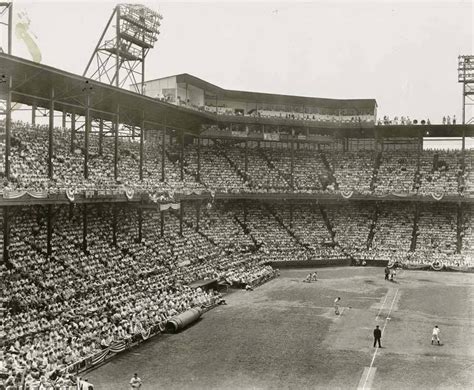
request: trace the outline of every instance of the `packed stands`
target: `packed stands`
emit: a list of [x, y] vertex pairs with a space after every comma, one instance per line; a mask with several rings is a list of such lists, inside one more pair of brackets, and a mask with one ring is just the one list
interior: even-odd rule
[[116, 344], [163, 331], [167, 319], [192, 307], [208, 307], [219, 301], [219, 293], [189, 287], [196, 280], [215, 280], [223, 285], [249, 289], [277, 275], [268, 263], [349, 259], [354, 260], [397, 260], [404, 264], [429, 265], [435, 261], [454, 267], [473, 266], [474, 250], [473, 211], [471, 206], [456, 204], [473, 195], [472, 170], [473, 152], [426, 150], [346, 150], [295, 146], [253, 142], [246, 146], [243, 141], [207, 140], [198, 145], [195, 139], [182, 146], [178, 141], [149, 134], [143, 148], [143, 180], [139, 180], [140, 144], [137, 137], [120, 137], [118, 144], [117, 179], [114, 174], [115, 145], [113, 137], [92, 133], [89, 140], [88, 178], [84, 178], [84, 133], [57, 128], [53, 132], [53, 178], [47, 177], [48, 128], [18, 122], [13, 125], [10, 180], [6, 181], [4, 159], [0, 159], [3, 201], [7, 203], [9, 194], [24, 191], [34, 194], [61, 194], [65, 192], [111, 192], [125, 188], [133, 192], [148, 194], [153, 202], [100, 201], [77, 203], [71, 197], [69, 205], [45, 205], [40, 197], [26, 205], [8, 207], [8, 219], [1, 212], [0, 225], [8, 227], [9, 244], [0, 264], [1, 307], [4, 317], [1, 322], [0, 380], [4, 386], [24, 386], [32, 389], [51, 382], [72, 387], [73, 379], [67, 371]]
[[[12, 220], [10, 261], [1, 267], [2, 279], [5, 283], [7, 315], [2, 325], [6, 350], [2, 360], [3, 371], [7, 373], [6, 384], [20, 373], [27, 388], [37, 386], [42, 377], [69, 380], [65, 368], [111, 345], [114, 341], [130, 338], [142, 331], [156, 325], [163, 329], [166, 319], [192, 307], [211, 305], [215, 294], [186, 287], [194, 280], [215, 278], [233, 285], [251, 285], [274, 276], [272, 268], [258, 265], [258, 259], [252, 255], [244, 258], [240, 251], [228, 252], [229, 247], [219, 246], [189, 227], [185, 226], [180, 236], [177, 216], [170, 212], [166, 213], [164, 238], [158, 235], [160, 218], [145, 212], [143, 227], [145, 233], [141, 241], [137, 238], [136, 209], [114, 209], [114, 206], [98, 205], [89, 211], [87, 236], [82, 237], [83, 208], [56, 207], [51, 256], [47, 254], [45, 211], [40, 207], [18, 209]], [[116, 245], [114, 245], [112, 221], [117, 212]]]
[[[195, 191], [208, 191], [227, 193], [251, 192], [256, 193], [332, 193], [354, 191], [362, 195], [379, 196], [390, 194], [403, 194], [407, 196], [439, 194], [444, 195], [457, 195], [473, 191], [471, 170], [472, 164], [472, 152], [467, 152], [465, 170], [462, 166], [462, 157], [460, 151], [441, 151], [425, 150], [421, 152], [406, 150], [390, 150], [379, 152], [369, 150], [347, 151], [316, 150], [296, 147], [292, 154], [290, 148], [248, 147], [247, 152], [242, 145], [214, 142], [200, 147], [200, 161], [198, 165], [198, 148], [195, 142], [185, 146], [182, 158], [178, 146], [166, 144], [164, 148], [158, 137], [144, 143], [143, 180], [139, 180], [139, 138], [120, 138], [118, 146], [117, 180], [114, 176], [114, 141], [112, 137], [91, 133], [89, 143], [88, 178], [84, 179], [84, 134], [78, 131], [71, 146], [71, 130], [55, 128], [53, 151], [53, 178], [49, 180], [47, 169], [47, 128], [40, 126], [30, 127], [20, 122], [14, 125], [11, 156], [11, 178], [3, 187], [8, 190], [46, 191], [50, 193], [60, 193], [71, 187], [78, 191], [97, 190], [101, 191], [116, 190], [123, 187], [132, 188], [136, 191], [152, 193]], [[165, 154], [163, 170], [162, 153]], [[183, 173], [181, 178], [181, 162], [183, 166]], [[162, 182], [162, 170], [165, 178]]]

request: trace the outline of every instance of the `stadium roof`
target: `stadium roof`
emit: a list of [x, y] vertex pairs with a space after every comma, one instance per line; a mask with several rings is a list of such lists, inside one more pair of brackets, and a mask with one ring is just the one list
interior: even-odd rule
[[[146, 127], [150, 129], [158, 128], [166, 124], [169, 128], [183, 129], [189, 132], [199, 132], [201, 124], [221, 122], [262, 123], [279, 123], [289, 126], [306, 126], [328, 134], [357, 137], [373, 137], [375, 129], [386, 137], [414, 137], [421, 130], [420, 126], [371, 126], [359, 125], [357, 132], [352, 124], [340, 125], [322, 125], [318, 122], [304, 121], [293, 121], [281, 119], [242, 117], [218, 117], [214, 114], [187, 109], [130, 91], [99, 82], [62, 70], [3, 53], [0, 53], [0, 100], [6, 91], [8, 77], [12, 76], [12, 102], [49, 109], [52, 88], [54, 91], [55, 111], [74, 112], [79, 115], [85, 115], [87, 94], [90, 98], [90, 106], [93, 118], [108, 120], [113, 120], [118, 104], [120, 108], [120, 122], [132, 126], [141, 126], [143, 114], [147, 122]], [[323, 106], [343, 102], [347, 108], [353, 107], [360, 108], [374, 107], [377, 102], [373, 99], [349, 100], [325, 99], [236, 91], [228, 91], [187, 74], [176, 75], [178, 82], [200, 82], [202, 86], [211, 86], [215, 92], [228, 93], [233, 99], [237, 97], [270, 98], [276, 103], [297, 104], [297, 102], [313, 102]], [[474, 125], [436, 125], [423, 127], [423, 131], [429, 131], [430, 136], [447, 137], [474, 136]], [[371, 127], [370, 131], [364, 131], [365, 127]]]
[[[224, 98], [242, 101], [247, 101], [261, 103], [266, 103], [290, 105], [304, 105], [328, 108], [369, 109], [373, 109], [378, 106], [375, 99], [333, 99], [276, 94], [256, 92], [232, 90], [227, 90], [187, 73], [174, 75], [168, 77], [176, 77], [177, 83], [187, 83], [202, 89], [217, 96], [219, 98]], [[148, 80], [146, 83], [162, 79]]]
[[[52, 90], [54, 89], [54, 98], [55, 110], [71, 112], [74, 110], [76, 114], [85, 115], [87, 96], [90, 95], [90, 105], [93, 117], [108, 120], [113, 119], [118, 105], [120, 106], [120, 122], [133, 126], [141, 126], [143, 114], [147, 121], [172, 127], [190, 130], [198, 130], [201, 124], [211, 121], [208, 116], [145, 96], [128, 90], [122, 89], [55, 68], [3, 53], [0, 53], [0, 93], [5, 97], [8, 77], [12, 76], [12, 102], [49, 108]], [[153, 128], [150, 124], [146, 127]]]

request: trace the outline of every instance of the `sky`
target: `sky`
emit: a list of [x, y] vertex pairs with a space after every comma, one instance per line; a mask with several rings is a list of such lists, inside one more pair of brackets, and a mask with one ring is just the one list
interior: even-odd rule
[[[152, 79], [186, 72], [228, 89], [232, 89], [331, 98], [376, 98], [378, 105], [378, 115], [401, 116], [406, 115], [419, 120], [429, 118], [434, 123], [439, 123], [443, 115], [456, 115], [459, 124], [462, 113], [462, 87], [457, 81], [457, 62], [459, 54], [473, 54], [473, 1], [334, 1], [282, 2], [267, 1], [171, 2], [161, 1], [141, 2], [163, 15], [161, 33], [154, 49], [150, 51], [146, 60], [146, 79]], [[30, 20], [29, 31], [34, 34], [41, 56], [42, 63], [82, 75], [116, 2], [110, 1], [14, 1], [15, 14], [25, 12]], [[23, 41], [15, 39], [12, 54], [31, 59]]]

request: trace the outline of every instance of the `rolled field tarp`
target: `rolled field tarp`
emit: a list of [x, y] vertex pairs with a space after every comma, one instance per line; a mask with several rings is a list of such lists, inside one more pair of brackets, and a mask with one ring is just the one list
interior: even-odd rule
[[192, 308], [168, 320], [166, 324], [166, 331], [172, 333], [176, 333], [182, 329], [198, 320], [202, 314], [202, 310], [199, 308]]
[[441, 271], [444, 267], [444, 266], [443, 262], [438, 261], [434, 261], [431, 265], [431, 268], [436, 271]]

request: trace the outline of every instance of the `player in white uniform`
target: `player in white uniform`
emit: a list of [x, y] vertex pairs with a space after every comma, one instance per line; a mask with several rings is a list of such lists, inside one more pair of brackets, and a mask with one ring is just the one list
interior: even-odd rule
[[437, 325], [433, 328], [432, 334], [432, 338], [431, 343], [432, 345], [434, 341], [437, 341], [438, 345], [440, 345], [440, 340], [439, 333], [440, 335], [440, 330]]
[[339, 297], [337, 297], [334, 301], [335, 314], [338, 315], [340, 314], [339, 309], [339, 301], [342, 299]]

